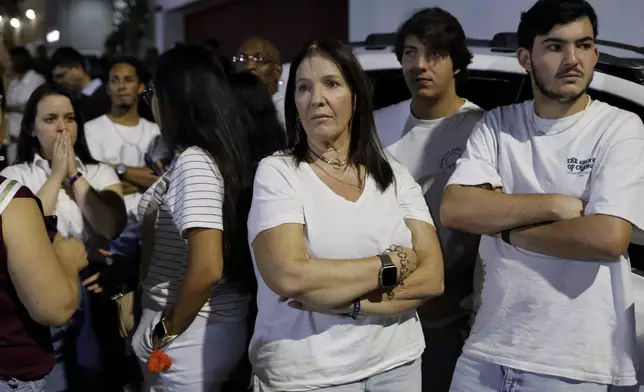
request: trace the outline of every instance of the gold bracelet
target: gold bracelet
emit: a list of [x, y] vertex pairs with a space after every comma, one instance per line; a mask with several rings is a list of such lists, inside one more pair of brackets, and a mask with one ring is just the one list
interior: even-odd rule
[[388, 251], [395, 252], [400, 259], [401, 265], [399, 280], [399, 285], [402, 286], [404, 285], [404, 280], [408, 275], [410, 271], [409, 266], [408, 255], [401, 246], [397, 245], [391, 245]]

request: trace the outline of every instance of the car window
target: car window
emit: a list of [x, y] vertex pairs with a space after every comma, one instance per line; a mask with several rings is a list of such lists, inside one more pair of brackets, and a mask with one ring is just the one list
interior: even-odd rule
[[[468, 79], [457, 88], [457, 93], [461, 96], [487, 110], [503, 105], [515, 104], [526, 75], [515, 74], [503, 72], [471, 70]], [[371, 85], [375, 110], [392, 105], [411, 98], [403, 77], [401, 69], [388, 69], [367, 71]]]
[[410, 99], [411, 95], [404, 80], [401, 69], [387, 69], [385, 70], [377, 70], [367, 71], [371, 86], [373, 96], [374, 110], [389, 106]]

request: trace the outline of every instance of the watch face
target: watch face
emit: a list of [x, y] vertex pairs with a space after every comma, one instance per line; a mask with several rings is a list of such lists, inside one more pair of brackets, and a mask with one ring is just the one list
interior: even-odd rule
[[119, 176], [121, 176], [125, 174], [127, 170], [127, 167], [123, 164], [118, 164], [116, 167], [116, 171]]
[[395, 287], [397, 283], [397, 268], [393, 264], [388, 266], [384, 266], [381, 270], [380, 283], [383, 288], [388, 288]]

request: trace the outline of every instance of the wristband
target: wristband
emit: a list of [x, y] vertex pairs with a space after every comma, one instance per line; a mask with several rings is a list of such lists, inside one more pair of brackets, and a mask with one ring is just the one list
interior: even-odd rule
[[79, 171], [72, 177], [67, 179], [67, 184], [68, 186], [72, 186], [83, 174]]
[[355, 320], [357, 319], [357, 316], [360, 311], [361, 307], [360, 300], [358, 299], [359, 300], [355, 300], [353, 304], [353, 310], [351, 313], [347, 314], [347, 316]]
[[510, 237], [512, 230], [505, 230], [501, 232], [501, 237], [504, 242], [510, 245], [512, 245], [511, 240], [510, 242]]

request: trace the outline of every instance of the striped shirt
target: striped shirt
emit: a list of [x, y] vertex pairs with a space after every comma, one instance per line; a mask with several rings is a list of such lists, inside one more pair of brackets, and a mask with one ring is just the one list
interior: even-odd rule
[[[200, 228], [223, 230], [222, 209], [224, 193], [223, 180], [215, 164], [208, 154], [196, 147], [190, 147], [183, 152], [166, 175], [169, 183], [165, 198], [160, 206], [155, 228], [154, 240], [151, 257], [146, 277], [143, 283], [144, 293], [153, 301], [163, 307], [175, 302], [188, 267], [188, 247], [186, 234], [189, 229]], [[239, 320], [246, 317], [250, 295], [236, 283], [227, 282], [224, 276], [213, 288], [212, 296], [198, 314], [211, 319], [215, 317], [225, 321]], [[143, 222], [143, 216], [160, 179], [143, 194], [138, 210], [139, 221]]]

